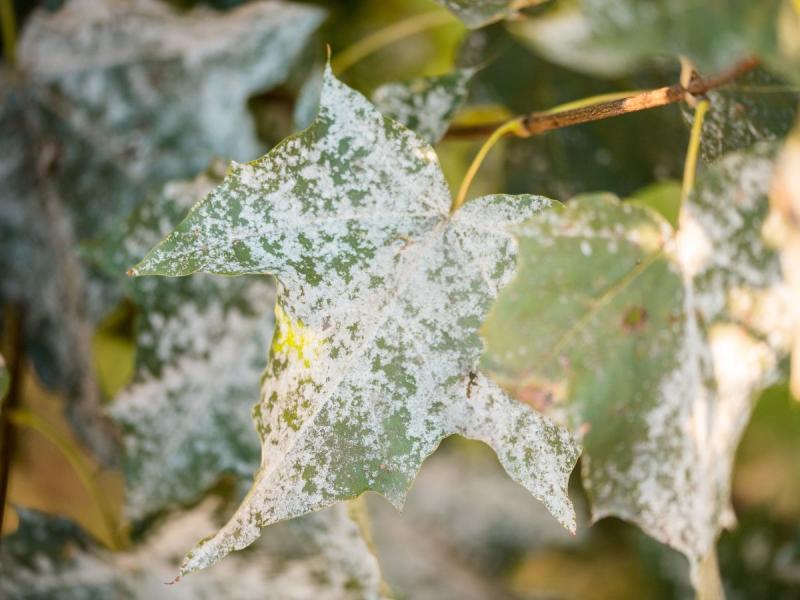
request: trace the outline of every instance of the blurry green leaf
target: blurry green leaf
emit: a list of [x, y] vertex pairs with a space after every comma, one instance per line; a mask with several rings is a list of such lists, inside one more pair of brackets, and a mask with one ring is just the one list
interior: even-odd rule
[[[800, 100], [800, 88], [793, 88], [784, 81], [771, 75], [761, 68], [738, 79], [730, 85], [711, 91], [706, 95], [711, 104], [704, 118], [701, 141], [701, 157], [709, 163], [732, 151], [745, 150], [758, 142], [782, 140], [791, 130]], [[683, 103], [681, 107], [685, 121], [691, 126], [695, 111]]]
[[516, 278], [501, 292], [482, 330], [488, 346], [481, 365], [514, 396], [568, 423], [584, 440], [583, 473], [595, 520], [612, 514], [638, 523], [648, 534], [686, 554], [693, 567], [710, 551], [721, 528], [734, 524], [729, 494], [734, 451], [758, 391], [769, 382], [787, 345], [780, 315], [783, 311], [779, 262], [761, 238], [772, 171], [771, 149], [761, 146], [749, 153], [728, 155], [703, 176], [683, 210], [678, 234], [654, 211], [601, 195], [576, 198], [560, 210], [542, 213], [516, 229], [521, 254]]
[[606, 76], [623, 74], [647, 59], [685, 55], [697, 65], [701, 71], [708, 72], [729, 68], [737, 61], [751, 55], [758, 55], [769, 65], [797, 81], [800, 53], [791, 37], [798, 29], [795, 0], [725, 0], [714, 2], [702, 0], [573, 0], [556, 4], [554, 9], [539, 17], [514, 26], [514, 31], [550, 59], [575, 69]]
[[[125, 467], [128, 483], [127, 514], [138, 519], [170, 506], [194, 501], [226, 472], [245, 478], [257, 470], [259, 454], [258, 441], [250, 419], [250, 409], [258, 395], [260, 377], [266, 363], [267, 344], [273, 325], [274, 287], [266, 276], [236, 278], [202, 275], [178, 279], [129, 279], [126, 287], [138, 310], [136, 333], [136, 371], [133, 383], [117, 397], [110, 411], [123, 428], [126, 448]], [[202, 175], [192, 181], [170, 183], [137, 208], [127, 221], [92, 252], [109, 273], [118, 275], [168, 233], [188, 211], [220, 182], [212, 175]]]
[[681, 201], [681, 184], [676, 181], [665, 181], [648, 185], [632, 194], [629, 199], [635, 202], [649, 207], [657, 212], [662, 216], [675, 228], [677, 228]]
[[16, 533], [3, 539], [0, 549], [0, 595], [9, 600], [32, 600], [41, 598], [115, 600], [185, 599], [194, 600], [225, 598], [247, 600], [258, 597], [273, 600], [306, 600], [310, 598], [332, 598], [344, 600], [377, 600], [382, 597], [380, 573], [377, 562], [343, 505], [306, 517], [291, 525], [276, 529], [272, 538], [256, 545], [249, 552], [236, 555], [224, 566], [189, 578], [171, 586], [164, 585], [174, 578], [181, 549], [202, 530], [214, 527], [218, 522], [218, 501], [210, 499], [189, 511], [172, 515], [159, 525], [136, 547], [120, 553], [110, 553], [98, 547], [69, 521], [26, 510], [19, 510], [21, 523]]
[[180, 12], [156, 0], [72, 0], [57, 11], [38, 10], [27, 22], [19, 44], [19, 75], [3, 77], [0, 105], [0, 246], [3, 276], [0, 293], [3, 303], [25, 305], [27, 347], [46, 383], [66, 389], [77, 399], [98, 395], [91, 387], [91, 330], [95, 323], [119, 297], [115, 284], [89, 277], [75, 255], [75, 243], [95, 236], [129, 212], [148, 190], [177, 177], [193, 176], [218, 155], [249, 160], [262, 152], [246, 103], [250, 94], [280, 84], [288, 75], [308, 36], [319, 25], [324, 13], [317, 7], [279, 2], [253, 2], [222, 14], [205, 8]]
[[491, 196], [476, 200], [450, 216], [451, 200], [433, 149], [403, 126], [383, 117], [361, 96], [326, 72], [320, 112], [313, 125], [252, 164], [233, 164], [226, 179], [134, 269], [135, 274], [187, 275], [201, 270], [226, 274], [275, 273], [279, 281], [276, 329], [259, 405], [253, 412], [265, 454], [252, 489], [228, 524], [189, 555], [182, 572], [197, 570], [256, 540], [260, 527], [375, 490], [400, 507], [421, 464], [444, 437], [456, 432], [491, 444], [508, 473], [544, 503], [563, 525], [574, 528], [574, 513], [565, 491], [578, 452], [570, 437], [534, 411], [513, 400], [486, 379], [472, 374], [482, 347], [476, 330], [498, 288], [509, 276], [514, 263], [514, 244], [506, 229], [550, 204], [540, 196]]
[[474, 72], [470, 69], [462, 69], [440, 76], [423, 78], [403, 83], [390, 83], [379, 87], [372, 93], [372, 101], [381, 113], [405, 125], [430, 144], [438, 143], [446, 132], [455, 114], [464, 103], [468, 93], [468, 84]]
[[513, 17], [523, 8], [539, 3], [542, 0], [435, 0], [440, 4], [452, 11], [469, 27], [476, 28], [501, 19]]
[[319, 109], [319, 103], [323, 80], [323, 67], [319, 66], [311, 71], [307, 78], [301, 87], [294, 107], [293, 118], [294, 126], [296, 130], [301, 130], [306, 128], [311, 125]]

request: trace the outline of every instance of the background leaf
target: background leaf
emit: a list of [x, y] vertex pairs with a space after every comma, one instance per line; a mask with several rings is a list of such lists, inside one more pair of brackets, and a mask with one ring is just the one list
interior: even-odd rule
[[480, 27], [494, 21], [515, 16], [524, 7], [536, 4], [539, 0], [435, 0], [440, 4], [452, 11], [468, 26], [472, 28]]
[[[129, 516], [138, 518], [174, 505], [194, 501], [225, 473], [247, 478], [258, 466], [258, 442], [250, 420], [250, 409], [258, 395], [260, 376], [266, 364], [267, 343], [273, 327], [274, 286], [269, 278], [258, 276], [235, 279], [206, 275], [189, 278], [128, 280], [126, 287], [137, 310], [136, 325], [137, 367], [133, 383], [116, 397], [110, 411], [123, 429], [126, 449], [125, 468], [128, 481], [127, 506]], [[166, 235], [179, 220], [220, 181], [211, 173], [190, 181], [170, 183], [138, 207], [125, 223], [91, 252], [110, 273], [122, 278], [127, 266]]]
[[456, 113], [466, 100], [468, 92], [468, 84], [474, 73], [471, 69], [461, 69], [441, 76], [423, 78], [405, 83], [391, 83], [380, 86], [372, 93], [372, 101], [382, 114], [399, 122], [415, 132], [428, 143], [435, 144], [443, 137]]
[[349, 600], [377, 599], [382, 597], [379, 566], [343, 505], [305, 518], [296, 524], [275, 529], [273, 540], [260, 543], [248, 552], [233, 557], [218, 569], [166, 586], [174, 576], [180, 550], [198, 530], [212, 527], [218, 520], [219, 501], [211, 498], [192, 510], [171, 516], [163, 522], [135, 549], [115, 554], [100, 549], [70, 522], [31, 511], [21, 511], [21, 524], [16, 534], [4, 539], [0, 552], [0, 591], [6, 597], [18, 600], [57, 596], [66, 599], [91, 598], [100, 600], [165, 598], [207, 599], [224, 597], [244, 600], [259, 597], [277, 600], [303, 600], [310, 597]]

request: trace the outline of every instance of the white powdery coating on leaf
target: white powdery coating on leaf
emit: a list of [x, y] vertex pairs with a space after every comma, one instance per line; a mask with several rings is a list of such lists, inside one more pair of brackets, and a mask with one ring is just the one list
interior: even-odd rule
[[187, 557], [183, 573], [202, 568], [251, 543], [265, 525], [312, 511], [373, 489], [400, 507], [422, 462], [448, 434], [458, 433], [490, 442], [511, 475], [542, 501], [565, 526], [574, 528], [574, 513], [565, 491], [578, 450], [568, 433], [472, 373], [483, 348], [477, 332], [492, 299], [513, 272], [517, 246], [507, 229], [550, 205], [545, 198], [494, 196], [474, 200], [451, 217], [449, 193], [432, 148], [403, 127], [381, 116], [365, 99], [333, 78], [327, 71], [319, 117], [309, 129], [289, 139], [256, 163], [235, 165], [222, 185], [193, 210], [185, 222], [136, 267], [140, 273], [184, 274], [203, 270], [227, 273], [275, 272], [280, 282], [275, 337], [255, 419], [262, 441], [262, 462], [251, 491], [229, 523]]
[[130, 518], [139, 518], [180, 501], [190, 501], [197, 492], [208, 489], [225, 471], [246, 478], [255, 467], [246, 449], [257, 445], [256, 436], [249, 426], [250, 407], [266, 362], [267, 350], [265, 340], [271, 330], [268, 308], [273, 303], [274, 287], [266, 282], [254, 282], [248, 291], [248, 308], [260, 311], [253, 316], [215, 302], [201, 309], [187, 302], [176, 314], [167, 315], [153, 334], [156, 354], [163, 365], [158, 375], [141, 370], [138, 379], [117, 397], [112, 408], [113, 417], [124, 427], [127, 459], [136, 465], [135, 475], [126, 492], [126, 512]]
[[[656, 409], [649, 414], [646, 441], [635, 448], [636, 461], [631, 472], [637, 481], [637, 495], [631, 506], [621, 511], [616, 507], [596, 510], [595, 515], [619, 514], [639, 524], [651, 535], [684, 553], [689, 558], [694, 578], [698, 564], [714, 546], [720, 530], [736, 523], [730, 503], [730, 485], [735, 451], [759, 391], [772, 381], [777, 363], [788, 344], [777, 320], [765, 318], [766, 307], [781, 307], [785, 302], [776, 261], [766, 247], [760, 233], [773, 166], [767, 147], [762, 146], [749, 153], [732, 154], [721, 159], [705, 177], [681, 211], [681, 229], [666, 251], [681, 268], [685, 291], [685, 321], [681, 333], [682, 342], [676, 369], [666, 374], [659, 389]], [[767, 342], [759, 342], [748, 333], [748, 329], [767, 337]]]
[[475, 71], [470, 69], [465, 69], [441, 76], [425, 78], [406, 83], [391, 83], [380, 86], [373, 92], [372, 101], [381, 113], [405, 125], [413, 130], [421, 137], [433, 145], [445, 135], [450, 122], [466, 99], [468, 90], [468, 83]]
[[[218, 526], [220, 503], [217, 498], [209, 498], [190, 510], [173, 514], [153, 528], [142, 542], [128, 551], [110, 553], [84, 541], [73, 543], [68, 539], [45, 539], [43, 544], [21, 558], [5, 554], [0, 569], [0, 595], [11, 598], [24, 597], [61, 598], [66, 593], [75, 598], [114, 598], [174, 600], [251, 600], [256, 597], [268, 600], [377, 600], [381, 599], [381, 576], [377, 561], [344, 506], [337, 506], [299, 520], [293, 528], [287, 526], [275, 531], [270, 543], [256, 544], [249, 553], [235, 557], [210, 571], [167, 585], [173, 579], [181, 551], [196, 538], [197, 532]], [[44, 515], [26, 515], [26, 519], [54, 519]]]
[[20, 43], [20, 65], [32, 79], [34, 96], [84, 140], [101, 150], [135, 181], [156, 177], [161, 181], [199, 173], [215, 155], [249, 161], [264, 149], [254, 134], [253, 119], [246, 107], [251, 94], [275, 86], [286, 79], [307, 38], [325, 16], [320, 8], [277, 1], [254, 1], [223, 13], [201, 8], [180, 12], [157, 0], [72, 0], [56, 12], [37, 10], [26, 27]]

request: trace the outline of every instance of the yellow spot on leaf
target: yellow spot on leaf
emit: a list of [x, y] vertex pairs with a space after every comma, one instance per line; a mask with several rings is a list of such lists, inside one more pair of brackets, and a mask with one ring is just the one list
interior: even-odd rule
[[306, 369], [311, 367], [311, 361], [318, 358], [322, 342], [317, 332], [307, 327], [302, 321], [293, 319], [286, 313], [282, 306], [277, 304], [275, 310], [275, 333], [272, 345], [272, 354], [286, 357], [302, 363]]

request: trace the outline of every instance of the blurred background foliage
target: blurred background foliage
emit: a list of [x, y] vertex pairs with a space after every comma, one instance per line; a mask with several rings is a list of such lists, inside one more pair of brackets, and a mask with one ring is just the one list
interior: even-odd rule
[[[572, 493], [582, 518], [576, 538], [561, 530], [537, 502], [504, 475], [491, 452], [479, 444], [451, 438], [427, 462], [412, 491], [406, 511], [400, 515], [379, 497], [369, 497], [371, 527], [384, 576], [396, 597], [414, 599], [623, 599], [692, 597], [685, 560], [620, 520], [607, 519], [590, 526], [578, 476], [573, 478]], [[382, 47], [339, 75], [346, 83], [368, 95], [383, 83], [441, 74], [460, 66], [478, 67], [467, 102], [455, 120], [461, 126], [547, 108], [591, 95], [672, 84], [678, 78], [678, 66], [670, 61], [651, 62], [627, 76], [595, 77], [550, 62], [501, 23], [470, 33], [455, 17], [441, 24]], [[13, 536], [18, 526], [17, 506], [71, 519], [98, 544], [114, 550], [126, 546], [147, 530], [150, 522], [127, 524], [123, 516], [124, 481], [118, 462], [98, 459], [67, 417], [70, 394], [44, 386], [18, 340], [19, 307], [5, 306], [1, 348], [12, 373], [11, 393], [18, 399], [11, 425], [13, 445], [7, 501], [10, 516], [3, 524], [3, 536]], [[675, 219], [676, 180], [680, 180], [688, 127], [678, 105], [551, 132], [538, 138], [506, 140], [487, 159], [470, 191], [475, 196], [490, 193], [536, 193], [563, 200], [585, 191], [608, 190], [622, 197], [636, 196]], [[718, 559], [729, 598], [800, 598], [800, 405], [781, 384], [769, 389], [761, 398], [738, 453], [732, 496], [740, 526], [721, 537]], [[324, 45], [329, 44], [334, 58], [360, 40], [412, 15], [442, 10], [429, 0], [311, 0], [329, 13], [285, 83], [251, 97], [247, 106], [256, 118], [256, 130], [266, 149], [292, 132], [294, 107], [306, 78], [325, 61]], [[106, 403], [130, 382], [134, 374], [136, 305], [121, 300], [100, 318], [92, 335], [94, 370]], [[456, 137], [443, 140], [436, 146], [450, 186], [454, 191], [482, 140]], [[20, 28], [33, 9], [57, 10], [65, 0], [13, 1]], [[207, 0], [209, 7], [223, 12], [244, 0]], [[189, 0], [172, 0], [172, 4], [185, 11], [198, 4]]]

